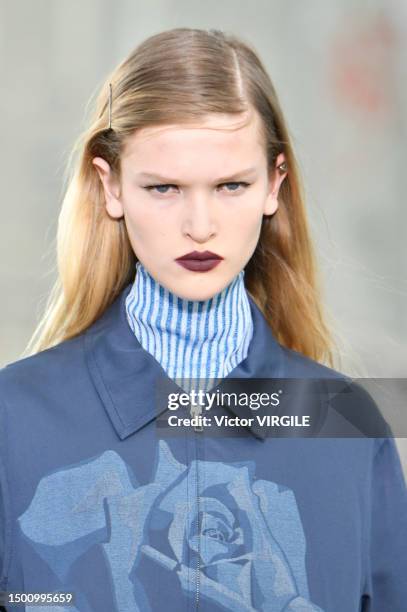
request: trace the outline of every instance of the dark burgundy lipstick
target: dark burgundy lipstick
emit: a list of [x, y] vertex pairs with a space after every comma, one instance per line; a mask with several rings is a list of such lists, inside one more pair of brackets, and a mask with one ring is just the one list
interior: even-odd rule
[[178, 263], [187, 269], [192, 271], [203, 272], [210, 270], [220, 263], [223, 258], [215, 253], [208, 251], [201, 252], [193, 251], [176, 259]]

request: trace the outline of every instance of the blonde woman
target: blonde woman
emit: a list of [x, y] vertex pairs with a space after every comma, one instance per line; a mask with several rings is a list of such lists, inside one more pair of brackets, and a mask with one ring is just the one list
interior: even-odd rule
[[50, 610], [107, 611], [249, 611], [402, 612], [407, 602], [407, 493], [396, 448], [385, 421], [382, 437], [269, 436], [253, 401], [248, 410], [233, 402], [208, 409], [205, 392], [232, 381], [253, 382], [253, 392], [262, 389], [262, 381], [279, 381], [263, 412], [276, 427], [307, 427], [306, 421], [282, 419], [284, 380], [344, 379], [333, 362], [333, 344], [322, 310], [299, 173], [285, 120], [272, 82], [256, 52], [248, 43], [221, 31], [178, 28], [148, 37], [109, 75], [100, 92], [89, 127], [76, 144], [58, 228], [58, 277], [42, 320], [23, 357], [0, 371], [0, 587], [6, 607], [13, 601], [13, 610]]

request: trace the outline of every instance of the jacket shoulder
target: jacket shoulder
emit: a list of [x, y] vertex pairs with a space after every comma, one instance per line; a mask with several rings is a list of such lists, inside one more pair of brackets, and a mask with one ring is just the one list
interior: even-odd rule
[[285, 347], [281, 347], [283, 351], [285, 362], [285, 369], [287, 376], [300, 377], [332, 378], [336, 379], [351, 380], [349, 376], [333, 368], [329, 367], [314, 360], [297, 351]]
[[43, 386], [58, 386], [65, 380], [72, 380], [78, 368], [83, 367], [83, 340], [84, 332], [75, 337], [64, 341], [54, 346], [29, 356], [11, 362], [0, 368], [0, 402], [4, 396], [19, 394], [25, 391]]
[[318, 362], [292, 349], [283, 348], [286, 363], [285, 370], [287, 378], [314, 379], [323, 387], [323, 391], [329, 404], [330, 408], [352, 425], [365, 436], [372, 438], [386, 438], [394, 436], [392, 429], [384, 414], [379, 402], [375, 398], [368, 389], [372, 386], [368, 384], [369, 379], [353, 378], [346, 374]]

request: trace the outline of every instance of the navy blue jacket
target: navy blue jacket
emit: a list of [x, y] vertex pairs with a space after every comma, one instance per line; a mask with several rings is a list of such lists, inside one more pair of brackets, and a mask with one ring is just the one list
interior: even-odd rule
[[[74, 593], [74, 605], [34, 606], [27, 603], [9, 610], [105, 612], [193, 611], [348, 612], [402, 612], [407, 610], [407, 491], [393, 437], [285, 438], [263, 436], [255, 427], [248, 427], [245, 436], [215, 437], [185, 426], [185, 436], [158, 436], [158, 415], [153, 389], [158, 378], [167, 378], [159, 363], [138, 343], [125, 318], [125, 300], [130, 284], [87, 331], [52, 348], [4, 367], [0, 373], [0, 590], [12, 593]], [[340, 374], [278, 344], [261, 312], [249, 295], [255, 331], [246, 358], [228, 376], [239, 378], [317, 377]]]

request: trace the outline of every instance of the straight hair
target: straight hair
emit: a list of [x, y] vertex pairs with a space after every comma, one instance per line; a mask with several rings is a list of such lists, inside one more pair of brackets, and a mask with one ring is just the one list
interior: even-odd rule
[[[276, 338], [281, 344], [319, 362], [333, 366], [333, 340], [323, 312], [315, 258], [305, 211], [304, 190], [288, 130], [274, 86], [255, 49], [237, 36], [214, 29], [175, 28], [155, 34], [143, 41], [107, 77], [98, 94], [89, 125], [78, 138], [71, 152], [68, 167], [68, 183], [58, 220], [57, 237], [57, 279], [48, 297], [44, 313], [27, 346], [24, 356], [33, 354], [79, 335], [101, 316], [127, 284], [133, 281], [137, 258], [131, 247], [124, 219], [112, 219], [106, 212], [103, 188], [92, 159], [98, 155], [108, 162], [114, 177], [121, 183], [121, 154], [128, 138], [142, 128], [162, 125], [195, 123], [210, 113], [238, 114], [251, 109], [258, 113], [270, 173], [275, 172], [276, 157], [281, 153], [285, 154], [288, 172], [280, 188], [278, 210], [271, 216], [264, 216], [257, 246], [245, 269], [245, 286], [264, 315]], [[110, 85], [112, 106], [109, 114]]]

